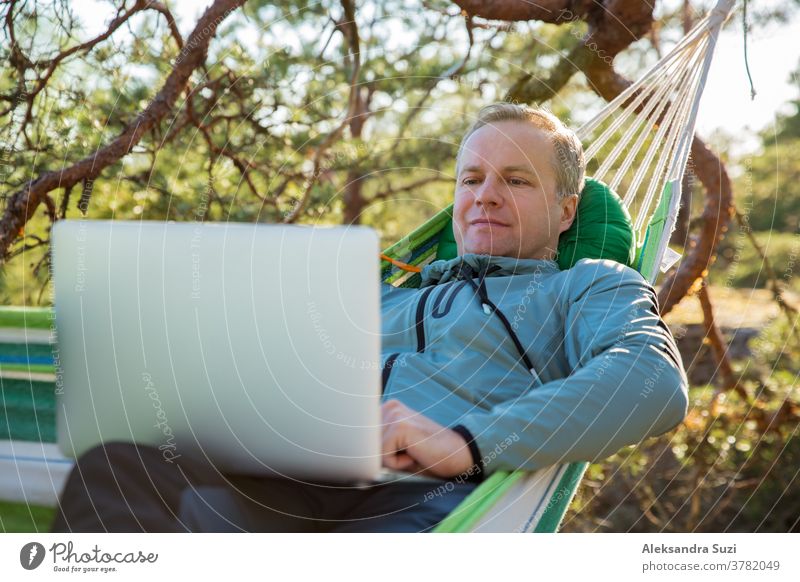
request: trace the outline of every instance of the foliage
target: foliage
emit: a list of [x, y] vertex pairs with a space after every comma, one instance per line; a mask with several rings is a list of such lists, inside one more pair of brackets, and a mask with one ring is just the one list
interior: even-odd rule
[[[748, 214], [749, 224], [752, 229], [764, 231], [800, 232], [800, 97], [787, 104], [787, 112], [777, 114], [774, 126], [765, 129], [760, 133], [761, 150], [754, 154], [744, 155], [733, 161], [739, 169], [739, 175], [735, 181], [737, 205], [741, 212]], [[798, 68], [790, 77], [789, 82], [800, 91], [800, 62]]]
[[735, 371], [748, 396], [746, 400], [735, 392], [725, 392], [712, 385], [692, 387], [687, 418], [677, 429], [635, 447], [629, 447], [602, 463], [592, 465], [564, 524], [564, 531], [709, 532], [800, 531], [800, 490], [797, 485], [800, 456], [800, 386], [797, 372], [800, 368], [800, 339], [795, 333], [800, 320], [795, 314], [792, 322], [782, 315], [773, 321], [751, 345], [754, 358], [735, 362]]
[[[718, 248], [718, 256], [714, 268], [710, 270], [709, 281], [716, 285], [750, 289], [767, 287], [768, 277], [767, 266], [751, 243], [747, 235], [747, 221], [742, 228], [734, 223], [728, 232], [726, 237]], [[766, 255], [777, 279], [790, 289], [800, 293], [800, 281], [796, 275], [800, 267], [800, 236], [796, 233], [788, 233], [776, 231], [759, 231], [752, 234]]]

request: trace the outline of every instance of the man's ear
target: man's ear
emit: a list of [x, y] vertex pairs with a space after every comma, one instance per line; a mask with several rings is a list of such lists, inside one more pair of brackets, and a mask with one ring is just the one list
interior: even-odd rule
[[570, 195], [560, 202], [561, 208], [561, 218], [559, 230], [559, 235], [570, 228], [574, 221], [577, 213], [577, 209], [579, 198], [577, 195]]

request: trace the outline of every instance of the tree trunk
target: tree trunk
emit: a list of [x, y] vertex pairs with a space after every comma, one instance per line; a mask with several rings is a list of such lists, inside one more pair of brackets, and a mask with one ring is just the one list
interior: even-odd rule
[[362, 193], [362, 188], [364, 181], [364, 177], [356, 170], [352, 170], [347, 173], [347, 183], [345, 187], [343, 199], [344, 204], [343, 215], [343, 223], [346, 225], [355, 225], [360, 224], [360, 218], [366, 203]]

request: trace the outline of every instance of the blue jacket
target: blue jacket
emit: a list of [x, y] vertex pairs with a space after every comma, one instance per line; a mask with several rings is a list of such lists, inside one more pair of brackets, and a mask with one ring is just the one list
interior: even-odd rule
[[598, 460], [647, 437], [664, 433], [681, 422], [687, 411], [687, 377], [672, 334], [659, 315], [656, 292], [637, 271], [610, 260], [583, 259], [564, 272], [552, 261], [467, 254], [457, 259], [437, 261], [424, 268], [420, 290], [382, 286], [382, 318], [383, 400], [396, 399], [443, 425], [453, 428], [468, 440], [480, 479], [497, 470], [534, 470], [561, 462]]

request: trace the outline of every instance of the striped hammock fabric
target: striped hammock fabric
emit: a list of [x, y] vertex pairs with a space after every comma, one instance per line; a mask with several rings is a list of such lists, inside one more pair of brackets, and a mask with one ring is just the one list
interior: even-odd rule
[[56, 445], [55, 408], [56, 377], [54, 371], [51, 328], [52, 310], [44, 308], [26, 308], [4, 307], [0, 309], [0, 401], [2, 408], [0, 415], [0, 499], [41, 506], [54, 506], [73, 462], [63, 456]]
[[[660, 270], [665, 272], [677, 258], [667, 245], [676, 220], [681, 197], [680, 188], [691, 145], [699, 103], [719, 32], [736, 0], [719, 0], [715, 8], [664, 57], [635, 83], [577, 131], [586, 146], [586, 160], [603, 160], [593, 175], [620, 193], [633, 218], [639, 245], [637, 249], [637, 269], [653, 284]], [[4, 308], [0, 312], [0, 499], [34, 505], [54, 506], [73, 461], [62, 456], [55, 444], [55, 377], [51, 332], [51, 310], [44, 308]], [[556, 532], [572, 500], [588, 463], [580, 462], [553, 466], [536, 472], [498, 472], [491, 475], [436, 528], [436, 532]], [[439, 238], [451, 219], [451, 208], [445, 209], [384, 252], [389, 257], [420, 268], [436, 259]], [[402, 270], [384, 260], [381, 275], [385, 282], [408, 287], [418, 287], [420, 275]]]

